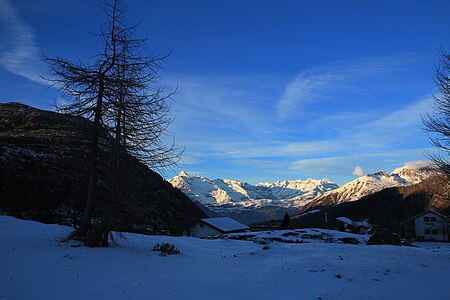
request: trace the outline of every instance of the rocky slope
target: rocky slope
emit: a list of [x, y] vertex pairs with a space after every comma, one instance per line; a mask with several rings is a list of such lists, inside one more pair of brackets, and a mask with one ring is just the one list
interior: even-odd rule
[[[81, 117], [75, 117], [54, 112], [40, 110], [18, 103], [2, 103], [0, 107], [0, 208], [1, 212], [48, 222], [77, 222], [85, 201], [88, 173], [88, 159], [91, 122]], [[127, 188], [118, 207], [116, 218], [118, 229], [145, 232], [156, 230], [166, 230], [176, 233], [204, 216], [200, 209], [185, 195], [173, 187], [159, 175], [132, 157], [126, 157], [124, 183]], [[99, 209], [109, 200], [110, 140], [109, 136], [103, 132], [101, 136], [101, 155], [99, 161], [98, 205]]]

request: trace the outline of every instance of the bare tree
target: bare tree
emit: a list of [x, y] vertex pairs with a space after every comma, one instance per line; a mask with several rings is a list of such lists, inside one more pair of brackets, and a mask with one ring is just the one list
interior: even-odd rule
[[450, 175], [450, 55], [445, 50], [441, 49], [441, 58], [438, 65], [435, 68], [435, 75], [434, 79], [438, 90], [438, 93], [434, 95], [434, 100], [433, 104], [434, 108], [434, 113], [425, 115], [422, 119], [425, 129], [429, 134], [430, 142], [440, 151], [436, 154], [429, 154], [428, 156], [441, 171], [445, 174]]
[[164, 139], [168, 134], [168, 127], [173, 120], [169, 115], [172, 98], [175, 92], [165, 93], [163, 88], [158, 85], [160, 77], [159, 73], [163, 68], [163, 64], [167, 59], [169, 55], [144, 55], [146, 48], [146, 39], [135, 38], [134, 27], [130, 27], [122, 32], [119, 40], [120, 52], [114, 69], [117, 79], [106, 109], [107, 123], [112, 125], [111, 129], [114, 133], [117, 147], [126, 153], [132, 155], [153, 169], [163, 170], [175, 164], [180, 158], [182, 151], [174, 142], [166, 144]]
[[[88, 190], [83, 217], [79, 228], [67, 238], [81, 240], [91, 246], [107, 246], [111, 220], [111, 208], [113, 203], [119, 202], [119, 197], [124, 191], [120, 178], [122, 170], [121, 162], [127, 153], [133, 155], [151, 167], [155, 168], [169, 166], [177, 161], [181, 154], [174, 145], [166, 147], [162, 138], [172, 120], [168, 116], [172, 93], [163, 97], [163, 89], [154, 85], [159, 78], [158, 71], [162, 68], [161, 64], [168, 56], [143, 55], [145, 39], [134, 39], [135, 26], [127, 27], [124, 21], [126, 10], [121, 0], [112, 0], [112, 3], [104, 3], [103, 10], [108, 19], [97, 36], [102, 40], [102, 48], [92, 62], [85, 64], [81, 62], [74, 63], [62, 58], [45, 58], [54, 76], [50, 80], [61, 89], [71, 102], [58, 108], [63, 112], [86, 117], [93, 120], [90, 155]], [[100, 222], [96, 226], [92, 226], [92, 219], [96, 203], [99, 149], [99, 137], [102, 129], [109, 130], [114, 140], [113, 145], [106, 145], [112, 149], [112, 154], [109, 205], [106, 205]]]
[[[106, 97], [108, 101], [104, 108], [105, 123], [114, 137], [114, 143], [112, 151], [111, 190], [110, 197], [104, 218], [111, 222], [115, 221], [114, 215], [120, 203], [124, 203], [128, 188], [122, 184], [126, 157], [131, 155], [150, 167], [162, 171], [178, 162], [182, 153], [182, 149], [176, 146], [174, 142], [166, 144], [163, 137], [168, 133], [167, 129], [172, 120], [169, 115], [171, 98], [174, 92], [164, 94], [164, 90], [158, 84], [160, 71], [168, 56], [166, 55], [161, 56], [153, 54], [144, 55], [146, 47], [146, 39], [135, 38], [135, 26], [124, 29], [118, 38], [118, 54], [116, 63], [113, 69], [115, 79], [108, 90], [110, 92]], [[103, 237], [107, 236], [107, 231], [110, 226], [105, 226]]]

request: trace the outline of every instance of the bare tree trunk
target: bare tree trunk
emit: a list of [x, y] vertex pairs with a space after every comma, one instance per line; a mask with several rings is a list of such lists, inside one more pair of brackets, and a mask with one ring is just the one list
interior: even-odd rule
[[103, 75], [100, 75], [100, 83], [96, 106], [95, 111], [95, 115], [93, 124], [92, 133], [89, 174], [88, 191], [85, 207], [84, 213], [82, 217], [80, 227], [69, 236], [69, 238], [79, 238], [84, 237], [88, 233], [91, 228], [92, 222], [92, 218], [94, 210], [97, 191], [97, 180], [98, 178], [97, 163], [99, 151], [98, 142], [99, 138], [101, 113], [103, 101], [104, 87], [104, 80]]

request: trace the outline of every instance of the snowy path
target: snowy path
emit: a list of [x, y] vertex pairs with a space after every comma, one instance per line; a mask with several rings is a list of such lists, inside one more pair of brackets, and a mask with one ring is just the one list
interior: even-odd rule
[[[70, 229], [66, 227], [19, 220], [0, 215], [0, 299], [209, 299], [413, 299], [450, 299], [450, 244], [422, 243], [419, 248], [406, 247], [351, 245], [323, 243], [288, 244], [272, 242], [268, 250], [262, 250], [262, 245], [253, 242], [233, 240], [203, 240], [185, 237], [145, 236], [128, 234], [113, 247], [106, 249], [90, 249], [83, 247], [70, 247], [75, 244], [58, 243], [57, 238], [65, 235]], [[184, 254], [163, 257], [152, 251], [153, 245], [159, 242], [173, 242]]]

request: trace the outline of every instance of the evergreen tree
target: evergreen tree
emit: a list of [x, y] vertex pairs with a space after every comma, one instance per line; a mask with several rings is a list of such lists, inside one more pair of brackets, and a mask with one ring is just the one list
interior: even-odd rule
[[283, 230], [284, 229], [288, 229], [290, 224], [290, 218], [287, 212], [284, 215], [282, 222], [279, 227], [279, 229]]

